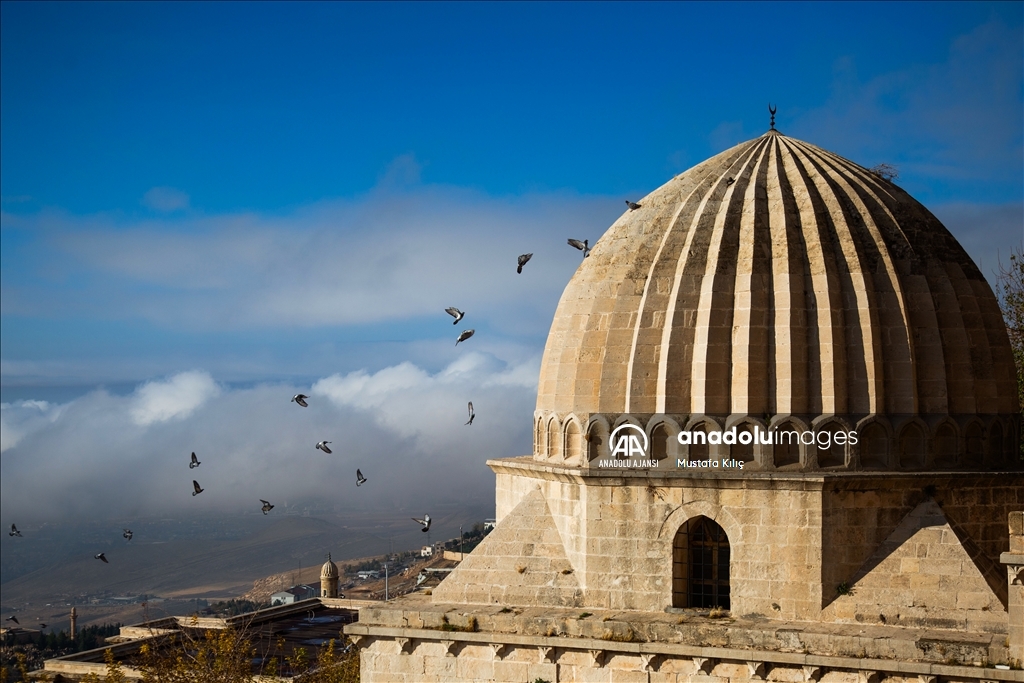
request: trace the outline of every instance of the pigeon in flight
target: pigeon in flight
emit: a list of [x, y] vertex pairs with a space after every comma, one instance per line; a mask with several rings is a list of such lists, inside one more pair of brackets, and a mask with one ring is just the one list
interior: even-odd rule
[[262, 505], [261, 509], [264, 515], [267, 515], [275, 506], [270, 503], [266, 500], [260, 499]]
[[44, 623], [40, 623], [39, 626], [40, 629], [45, 629], [47, 626], [48, 625]]
[[332, 450], [325, 444], [333, 443], [328, 441], [321, 441], [316, 444], [316, 448], [328, 454], [332, 454]]
[[629, 200], [625, 200], [625, 204], [626, 203], [630, 211], [634, 211], [642, 207], [642, 205], [638, 203], [633, 202]]
[[424, 532], [429, 531], [431, 520], [430, 516], [425, 514], [423, 519], [413, 518], [411, 519], [424, 527], [420, 530]]
[[133, 537], [133, 531], [127, 528], [123, 528], [123, 536], [126, 540], [130, 541]]
[[735, 179], [734, 178], [730, 176], [727, 180], [727, 186], [730, 186], [735, 183]]
[[300, 393], [295, 395], [291, 400], [297, 404], [302, 407], [308, 407], [308, 403], [304, 400], [308, 398], [308, 396]]
[[12, 621], [16, 624], [20, 624], [20, 623], [15, 615], [11, 615], [4, 620], [7, 621]]
[[468, 329], [461, 332], [456, 342], [456, 346], [461, 342], [465, 341], [471, 337], [475, 334], [475, 329]]
[[472, 402], [468, 402], [468, 414], [469, 418], [465, 425], [472, 425], [475, 418], [475, 413], [474, 408]]
[[204, 489], [200, 487], [199, 483], [195, 480], [193, 480], [194, 491], [191, 495], [195, 496], [199, 494], [204, 491]]
[[15, 524], [11, 524], [11, 529], [8, 536], [13, 536], [22, 537], [22, 533], [18, 530]]
[[369, 480], [362, 475], [361, 470], [357, 469], [357, 487], [362, 485], [362, 484], [367, 482]]
[[523, 254], [518, 256], [517, 263], [518, 261], [517, 273], [521, 274], [524, 265], [532, 258], [533, 254], [532, 253]]
[[453, 325], [457, 324], [462, 320], [465, 315], [466, 314], [457, 308], [453, 307], [451, 307], [444, 309], [447, 313], [455, 318]]
[[569, 245], [579, 250], [583, 251], [585, 258], [589, 256], [590, 249], [588, 240], [581, 241], [571, 238], [566, 241]]
[[190, 469], [193, 469], [199, 466], [201, 463], [197, 458], [196, 453], [192, 451], [191, 456], [191, 460], [189, 466]]
[[94, 555], [94, 559], [96, 559], [100, 560], [105, 563], [109, 563], [103, 552]]

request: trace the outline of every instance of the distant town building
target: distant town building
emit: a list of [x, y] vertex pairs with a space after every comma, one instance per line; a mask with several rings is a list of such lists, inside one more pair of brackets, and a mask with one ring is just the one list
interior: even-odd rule
[[272, 606], [281, 605], [287, 605], [302, 600], [317, 597], [318, 593], [316, 589], [308, 585], [298, 585], [283, 591], [272, 594], [270, 599]]
[[434, 550], [432, 546], [426, 545], [421, 548], [420, 555], [422, 557], [433, 557], [433, 550]]
[[492, 518], [488, 519], [485, 519], [483, 525], [483, 529], [485, 532], [490, 530], [494, 528], [496, 523], [496, 520]]

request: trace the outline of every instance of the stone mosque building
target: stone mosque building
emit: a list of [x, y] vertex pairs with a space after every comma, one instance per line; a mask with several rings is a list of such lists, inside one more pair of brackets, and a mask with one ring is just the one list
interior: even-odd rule
[[771, 129], [684, 172], [642, 199], [609, 228], [564, 290], [547, 339], [534, 418], [534, 452], [527, 456], [487, 461], [496, 474], [497, 528], [429, 595], [415, 595], [361, 611], [360, 621], [345, 628], [360, 649], [365, 681], [820, 681], [832, 683], [1024, 680], [1024, 474], [1020, 457], [1021, 415], [1009, 342], [996, 299], [982, 274], [955, 239], [930, 212], [892, 182], [832, 153]]

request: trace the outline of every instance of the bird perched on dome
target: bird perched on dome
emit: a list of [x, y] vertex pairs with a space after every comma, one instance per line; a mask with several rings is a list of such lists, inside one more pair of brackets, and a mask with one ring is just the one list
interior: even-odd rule
[[265, 500], [260, 499], [260, 501], [262, 504], [261, 510], [265, 516], [276, 506]]
[[581, 241], [571, 238], [566, 241], [569, 245], [583, 252], [585, 258], [589, 256], [590, 249], [588, 240]]
[[191, 456], [191, 460], [189, 464], [189, 469], [193, 469], [199, 466], [201, 463], [197, 458], [196, 453], [192, 451]]
[[192, 495], [195, 496], [203, 492], [205, 490], [204, 489], [200, 487], [200, 486], [196, 480], [193, 480], [194, 491], [193, 491]]
[[456, 341], [456, 346], [461, 342], [465, 341], [471, 337], [475, 334], [475, 329], [468, 329], [461, 332]]
[[15, 537], [22, 537], [22, 533], [18, 530], [15, 524], [11, 524], [11, 529], [9, 533], [9, 536]]
[[430, 530], [431, 520], [430, 516], [425, 514], [422, 519], [416, 518], [411, 519], [424, 527], [420, 531], [426, 532]]
[[321, 441], [316, 444], [316, 448], [328, 454], [332, 454], [332, 450], [326, 445], [333, 442], [325, 441]]
[[468, 402], [468, 414], [469, 418], [465, 425], [472, 425], [475, 418], [475, 414], [474, 407], [472, 402]]
[[100, 560], [105, 563], [109, 563], [103, 552], [94, 555], [94, 559], [96, 559]]
[[123, 528], [123, 534], [122, 534], [125, 539], [129, 541], [133, 538], [133, 531], [127, 528]]
[[357, 487], [360, 486], [368, 481], [367, 478], [365, 478], [361, 472], [361, 470], [357, 469]]
[[449, 307], [445, 309], [446, 313], [447, 313], [455, 318], [453, 325], [457, 324], [462, 320], [465, 315], [465, 313], [455, 307]]
[[291, 400], [297, 404], [302, 407], [308, 407], [306, 400], [308, 396], [300, 393], [295, 395]]
[[727, 180], [727, 186], [730, 186], [735, 183], [735, 178], [730, 176]]
[[638, 203], [633, 202], [629, 200], [625, 200], [625, 204], [626, 203], [630, 211], [634, 211], [642, 207], [642, 205]]
[[517, 273], [521, 274], [523, 268], [528, 261], [532, 258], [533, 254], [532, 253], [523, 254], [518, 257], [517, 262], [518, 264], [517, 269]]

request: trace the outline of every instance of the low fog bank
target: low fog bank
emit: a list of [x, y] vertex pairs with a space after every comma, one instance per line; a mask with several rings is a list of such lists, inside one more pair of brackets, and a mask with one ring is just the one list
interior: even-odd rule
[[[100, 389], [62, 405], [32, 400], [3, 404], [0, 428], [0, 511], [4, 524], [26, 525], [63, 520], [130, 520], [155, 515], [182, 517], [245, 512], [258, 514], [262, 498], [277, 506], [270, 514], [406, 510], [428, 512], [431, 505], [493, 505], [494, 475], [484, 463], [489, 458], [521, 455], [530, 451], [532, 415], [539, 358], [514, 366], [485, 354], [469, 351], [435, 375], [407, 362], [372, 373], [361, 371], [324, 377], [311, 386], [263, 385], [230, 390], [199, 369], [141, 385], [128, 396], [114, 396]], [[468, 400], [474, 402], [477, 417], [472, 426], [465, 425]], [[289, 401], [299, 392], [310, 395], [308, 409]], [[314, 448], [321, 439], [332, 442], [330, 456]], [[202, 464], [194, 470], [187, 467], [193, 450]], [[369, 480], [357, 488], [356, 468]], [[193, 478], [206, 490], [193, 497]]]

